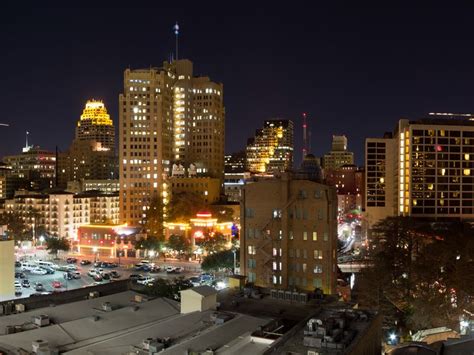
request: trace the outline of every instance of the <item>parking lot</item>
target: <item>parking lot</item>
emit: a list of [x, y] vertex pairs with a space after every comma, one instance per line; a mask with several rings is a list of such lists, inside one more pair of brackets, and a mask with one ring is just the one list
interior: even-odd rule
[[[16, 298], [23, 298], [31, 296], [33, 294], [38, 294], [42, 292], [60, 292], [94, 285], [98, 283], [87, 273], [92, 269], [96, 269], [93, 264], [87, 265], [80, 265], [80, 259], [75, 263], [69, 264], [62, 260], [53, 262], [58, 266], [75, 265], [81, 277], [77, 279], [66, 280], [64, 276], [66, 272], [57, 270], [52, 274], [40, 275], [34, 274], [28, 271], [22, 271], [20, 267], [15, 267], [15, 273], [23, 272], [25, 278], [15, 278], [15, 281], [21, 282], [26, 278], [29, 282], [31, 287], [21, 287], [21, 295], [17, 295]], [[113, 282], [114, 280], [127, 279], [133, 274], [136, 275], [150, 276], [154, 278], [173, 279], [179, 277], [189, 278], [199, 274], [185, 270], [179, 273], [167, 273], [163, 267], [157, 272], [144, 272], [129, 266], [125, 267], [120, 266], [112, 268], [101, 268], [104, 272], [117, 271], [121, 277], [114, 279], [100, 281], [103, 282]], [[36, 282], [43, 284], [43, 290], [40, 291], [35, 289]]]

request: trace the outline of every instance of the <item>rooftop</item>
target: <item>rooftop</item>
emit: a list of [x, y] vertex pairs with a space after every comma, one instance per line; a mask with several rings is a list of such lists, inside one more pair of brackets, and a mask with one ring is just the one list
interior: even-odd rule
[[[148, 354], [144, 340], [157, 342], [167, 340], [163, 354], [183, 354], [188, 350], [199, 351], [224, 349], [254, 348], [248, 335], [270, 320], [236, 313], [222, 322], [216, 322], [216, 311], [193, 312], [181, 315], [178, 302], [163, 298], [138, 300], [136, 292], [128, 291], [118, 294], [52, 307], [39, 309], [30, 312], [0, 317], [0, 349], [5, 349], [14, 354], [19, 354], [21, 349], [31, 351], [34, 342], [40, 340], [64, 354], [123, 354], [131, 352], [139, 354]], [[41, 315], [47, 315], [51, 323], [43, 326], [35, 325], [32, 319]], [[23, 330], [12, 334], [5, 334], [8, 326], [14, 325]], [[267, 345], [260, 345], [258, 349], [266, 349]], [[236, 339], [240, 339], [243, 343], [235, 344]], [[262, 353], [251, 350], [251, 353], [257, 354]], [[229, 353], [224, 350], [218, 353]]]

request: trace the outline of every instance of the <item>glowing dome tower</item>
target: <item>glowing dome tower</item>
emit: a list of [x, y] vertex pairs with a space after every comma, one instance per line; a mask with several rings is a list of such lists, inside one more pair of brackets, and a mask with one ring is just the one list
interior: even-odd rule
[[76, 140], [85, 141], [93, 141], [101, 143], [102, 149], [114, 150], [115, 140], [115, 131], [112, 119], [111, 119], [103, 102], [92, 99], [87, 102], [76, 128]]

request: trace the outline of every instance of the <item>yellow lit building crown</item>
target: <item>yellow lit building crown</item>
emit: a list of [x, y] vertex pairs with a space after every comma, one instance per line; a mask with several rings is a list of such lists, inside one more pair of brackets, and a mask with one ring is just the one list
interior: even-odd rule
[[78, 126], [81, 126], [81, 122], [86, 120], [95, 125], [107, 125], [112, 126], [114, 122], [110, 119], [110, 115], [108, 114], [104, 104], [102, 101], [94, 100], [88, 100], [78, 123]]

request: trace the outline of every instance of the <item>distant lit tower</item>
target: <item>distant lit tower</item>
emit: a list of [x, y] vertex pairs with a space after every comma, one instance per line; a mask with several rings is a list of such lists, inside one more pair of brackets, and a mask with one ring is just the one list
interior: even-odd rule
[[307, 127], [307, 114], [305, 113], [303, 113], [303, 142], [302, 157], [303, 161], [308, 153], [308, 146]]
[[173, 27], [174, 32], [176, 39], [176, 60], [180, 59], [178, 57], [178, 42], [179, 30], [179, 26], [177, 21], [176, 23]]
[[92, 99], [87, 101], [84, 109], [77, 124], [76, 131], [76, 139], [80, 141], [93, 141], [101, 143], [102, 148], [113, 150], [115, 149], [115, 131], [112, 120], [107, 112], [107, 109], [102, 101]]

